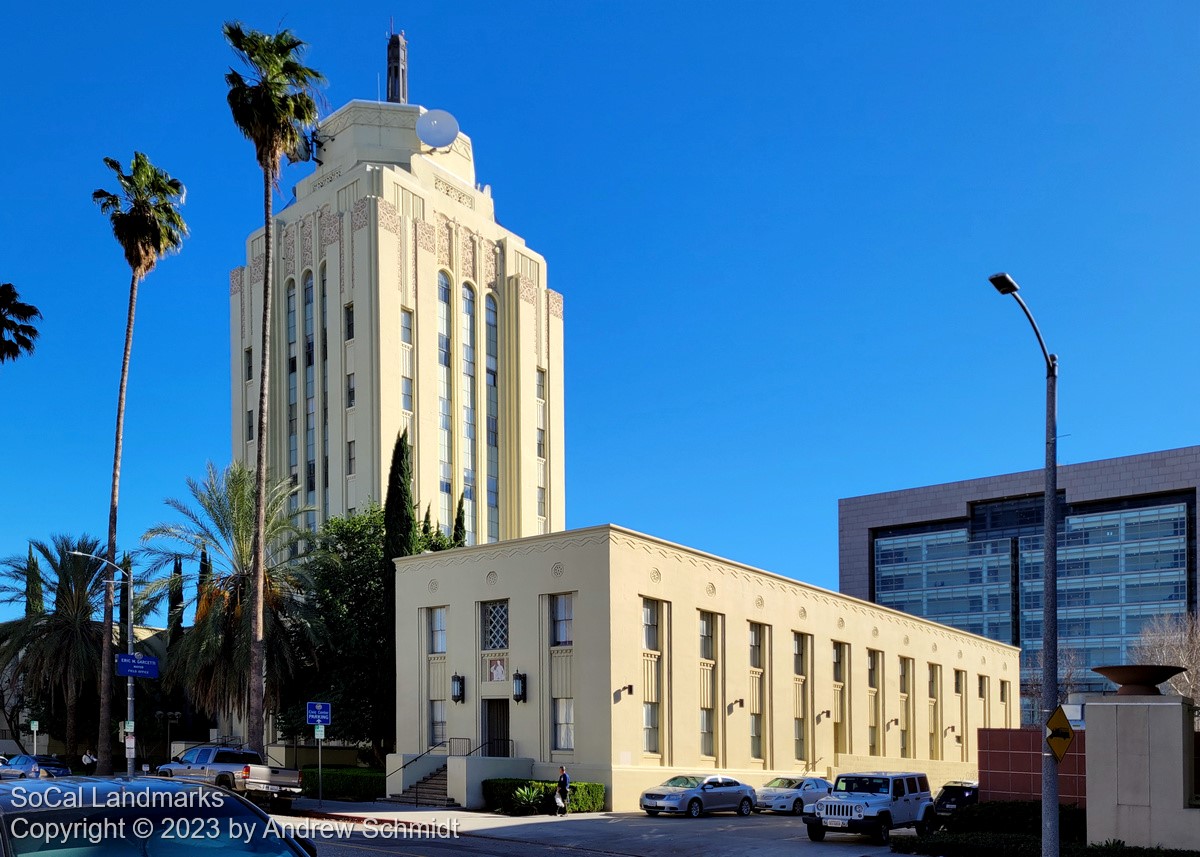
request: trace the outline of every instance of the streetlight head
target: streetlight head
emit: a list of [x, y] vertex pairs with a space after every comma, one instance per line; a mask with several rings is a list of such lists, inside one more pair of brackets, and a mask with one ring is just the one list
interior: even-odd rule
[[988, 279], [991, 283], [1001, 295], [1015, 294], [1019, 289], [1019, 287], [1009, 274], [1001, 272], [993, 275]]

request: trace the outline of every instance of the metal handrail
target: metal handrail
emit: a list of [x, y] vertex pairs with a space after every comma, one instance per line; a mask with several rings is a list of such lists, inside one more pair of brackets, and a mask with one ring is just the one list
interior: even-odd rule
[[[485, 749], [489, 750], [495, 745], [502, 745], [507, 751], [503, 757], [510, 758], [515, 757], [515, 743], [513, 739], [489, 739], [464, 755], [471, 756]], [[489, 753], [480, 753], [481, 756], [486, 755], [490, 756], [493, 754]]]

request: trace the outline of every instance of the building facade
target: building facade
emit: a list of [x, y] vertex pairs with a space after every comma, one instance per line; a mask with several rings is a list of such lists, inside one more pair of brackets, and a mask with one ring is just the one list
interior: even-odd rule
[[[844, 770], [920, 769], [935, 782], [976, 776], [975, 729], [1017, 724], [1018, 651], [1013, 647], [640, 534], [610, 525], [397, 560], [397, 735], [399, 752], [409, 760], [425, 752], [498, 756], [522, 761], [533, 776], [553, 779], [565, 764], [575, 780], [605, 782], [613, 810], [636, 809], [640, 792], [674, 774], [725, 771], [757, 787], [777, 775], [811, 770], [828, 776]], [[451, 795], [470, 806], [470, 793]]]
[[[839, 502], [840, 586], [841, 592], [1021, 647], [1027, 721], [1035, 723], [1042, 642], [1043, 470], [1025, 472], [845, 499]], [[1196, 611], [1196, 497], [1200, 479], [1200, 446], [1059, 467], [1058, 605], [1060, 683], [1073, 692], [1101, 692], [1112, 686], [1089, 670], [1092, 666], [1130, 662], [1137, 639], [1149, 619]]]
[[[496, 221], [490, 188], [476, 186], [472, 142], [462, 133], [446, 148], [434, 150], [417, 139], [416, 122], [425, 109], [410, 104], [352, 101], [322, 121], [313, 138], [314, 172], [295, 186], [295, 200], [277, 213], [274, 227], [272, 337], [268, 454], [273, 478], [293, 478], [297, 505], [310, 507], [309, 525], [382, 501], [397, 434], [407, 428], [414, 452], [414, 492], [418, 501], [447, 532], [462, 497], [469, 545], [562, 529], [565, 521], [563, 422], [563, 296], [547, 288], [546, 261]], [[254, 466], [258, 399], [264, 234], [261, 228], [248, 237], [245, 266], [233, 269], [230, 280], [232, 431], [235, 456]]]

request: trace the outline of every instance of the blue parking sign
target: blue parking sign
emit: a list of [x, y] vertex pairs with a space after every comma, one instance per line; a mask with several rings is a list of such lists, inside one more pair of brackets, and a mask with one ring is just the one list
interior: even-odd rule
[[331, 725], [331, 704], [323, 702], [307, 702], [307, 725]]

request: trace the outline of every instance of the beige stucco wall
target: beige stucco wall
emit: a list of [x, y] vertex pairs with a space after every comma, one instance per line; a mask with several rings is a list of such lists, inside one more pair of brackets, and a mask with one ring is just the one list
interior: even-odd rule
[[[614, 810], [634, 809], [641, 791], [675, 773], [722, 769], [758, 787], [775, 775], [809, 769], [828, 775], [848, 770], [922, 770], [935, 782], [976, 776], [975, 727], [1016, 725], [1017, 649], [611, 525], [397, 560], [397, 732], [400, 753], [421, 752], [429, 743], [428, 709], [431, 689], [449, 699], [448, 679], [455, 671], [466, 678], [466, 701], [448, 705], [447, 736], [482, 739], [480, 697], [511, 700], [511, 682], [485, 682], [480, 649], [480, 602], [508, 599], [510, 611], [508, 665], [529, 675], [528, 702], [509, 702], [510, 730], [517, 756], [535, 758], [533, 776], [553, 778], [560, 763], [568, 766], [574, 779], [605, 782]], [[702, 697], [698, 623], [700, 610], [717, 614], [714, 756], [700, 756], [699, 712]], [[574, 592], [574, 643], [566, 649], [550, 649], [548, 594]], [[567, 753], [551, 750], [551, 698], [570, 695], [575, 701], [575, 748]], [[661, 652], [646, 652], [642, 646], [643, 599], [652, 599], [660, 609]], [[660, 713], [660, 753], [643, 752], [643, 704], [657, 695]], [[448, 608], [446, 655], [429, 655], [428, 609]], [[752, 690], [762, 682], [763, 759], [751, 758], [749, 715], [756, 707]], [[765, 627], [764, 666], [752, 675], [749, 657], [749, 623]], [[798, 699], [804, 701], [808, 734], [806, 759], [796, 759], [793, 722]], [[810, 663], [802, 691], [794, 672], [793, 633], [805, 634]], [[831, 661], [834, 641], [847, 645], [841, 709]], [[901, 709], [898, 666], [901, 656], [912, 660], [909, 715]], [[908, 722], [914, 756], [901, 759], [895, 717]], [[941, 667], [940, 705], [930, 707], [928, 665]], [[878, 652], [877, 689], [868, 688], [867, 650]], [[877, 756], [869, 753], [868, 732], [875, 714], [881, 736]], [[848, 746], [835, 753], [834, 734], [836, 720], [843, 721]], [[964, 673], [963, 694], [954, 693], [955, 670]], [[1010, 703], [1000, 703], [1001, 682], [1008, 683]], [[987, 677], [985, 698], [979, 698], [979, 676]], [[931, 760], [930, 717], [935, 726]]]
[[[445, 526], [464, 487], [464, 460], [462, 288], [469, 285], [475, 296], [475, 403], [476, 541], [486, 540], [487, 401], [485, 300], [491, 296], [497, 302], [499, 338], [500, 539], [561, 529], [565, 526], [563, 383], [563, 298], [548, 288], [546, 260], [496, 221], [490, 188], [475, 185], [472, 140], [461, 134], [447, 152], [431, 152], [415, 138], [418, 106], [354, 101], [322, 121], [319, 133], [326, 142], [316, 155], [323, 163], [295, 186], [296, 200], [276, 213], [273, 272], [273, 329], [269, 458], [273, 475], [288, 475], [288, 394], [286, 294], [289, 283], [296, 285], [299, 364], [299, 466], [301, 483], [305, 477], [303, 284], [311, 275], [319, 295], [322, 278], [326, 284], [327, 392], [322, 392], [319, 332], [316, 377], [316, 504], [321, 519], [325, 474], [323, 409], [328, 407], [328, 515], [335, 516], [382, 501], [395, 438], [407, 425], [414, 448], [415, 494]], [[257, 441], [247, 438], [247, 412], [257, 409], [264, 238], [261, 227], [246, 240], [246, 264], [230, 272], [232, 429], [234, 455], [253, 465]], [[451, 502], [448, 516], [439, 510], [438, 272], [450, 278], [451, 378], [453, 451]], [[400, 341], [403, 310], [413, 312], [413, 344]], [[402, 407], [402, 374], [413, 378], [413, 411]], [[343, 308], [353, 303], [356, 335], [345, 340]], [[535, 447], [541, 410], [546, 430], [545, 456], [539, 461]], [[543, 403], [534, 397], [538, 369], [546, 372], [547, 396]], [[546, 516], [537, 515], [539, 472], [546, 491]], [[254, 375], [246, 381], [243, 362], [245, 349], [253, 348]], [[347, 407], [346, 377], [355, 376], [355, 405]], [[347, 473], [348, 443], [355, 443], [355, 473]]]
[[1085, 708], [1088, 734], [1087, 748], [1088, 842], [1097, 843], [1119, 839], [1132, 846], [1194, 849], [1200, 840], [1200, 806], [1193, 805], [1194, 710], [1191, 698], [1166, 696], [1088, 697]]

